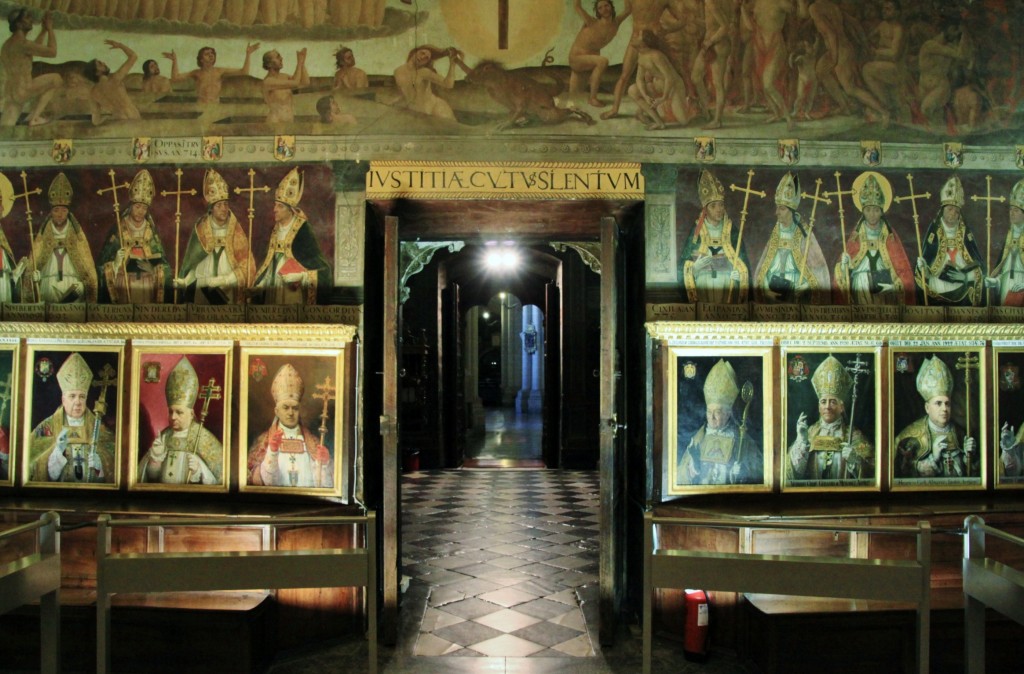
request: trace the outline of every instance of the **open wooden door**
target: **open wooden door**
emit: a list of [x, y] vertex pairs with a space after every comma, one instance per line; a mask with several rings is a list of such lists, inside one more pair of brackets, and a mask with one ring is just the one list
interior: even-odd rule
[[440, 349], [438, 364], [440, 371], [438, 395], [444, 468], [459, 468], [465, 459], [467, 422], [465, 393], [465, 373], [463, 357], [463, 331], [460, 319], [462, 311], [460, 306], [459, 287], [458, 283], [449, 283], [440, 292], [440, 313], [439, 338]]
[[399, 259], [398, 218], [387, 215], [384, 220], [383, 321], [382, 408], [380, 422], [380, 431], [382, 438], [382, 468], [383, 478], [382, 511], [379, 515], [382, 525], [382, 579], [383, 589], [382, 624], [379, 636], [384, 643], [394, 644], [397, 640], [399, 593], [399, 530], [401, 501], [398, 445], [399, 439], [398, 416], [399, 311]]
[[604, 216], [601, 220], [601, 324], [599, 378], [600, 384], [600, 434], [599, 438], [600, 508], [599, 609], [600, 620], [599, 637], [601, 644], [613, 644], [620, 604], [623, 571], [624, 509], [624, 453], [621, 448], [624, 443], [624, 419], [620, 411], [623, 398], [621, 389], [622, 373], [620, 369], [622, 361], [618, 354], [620, 317], [618, 290], [620, 282], [619, 229], [616, 219]]
[[546, 285], [545, 294], [544, 321], [544, 392], [542, 408], [542, 458], [547, 468], [562, 468], [561, 445], [561, 421], [562, 401], [561, 380], [562, 366], [561, 362], [562, 320], [561, 295], [557, 282], [550, 282]]

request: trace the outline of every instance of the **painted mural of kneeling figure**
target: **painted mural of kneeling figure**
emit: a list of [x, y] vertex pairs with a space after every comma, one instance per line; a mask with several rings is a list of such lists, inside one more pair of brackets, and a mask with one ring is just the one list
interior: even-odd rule
[[703, 388], [706, 407], [706, 423], [696, 432], [679, 458], [680, 463], [677, 480], [679, 484], [705, 485], [728, 484], [758, 484], [763, 482], [763, 453], [748, 434], [742, 432], [733, 414], [734, 404], [739, 394], [734, 368], [727, 361], [721, 359], [710, 369]]

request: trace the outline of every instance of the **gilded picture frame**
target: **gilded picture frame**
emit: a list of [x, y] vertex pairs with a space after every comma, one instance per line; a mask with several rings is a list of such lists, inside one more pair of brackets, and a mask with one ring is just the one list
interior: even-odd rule
[[668, 479], [666, 494], [671, 495], [726, 491], [741, 492], [759, 492], [772, 490], [773, 381], [771, 344], [762, 346], [717, 347], [669, 345], [666, 414], [668, 433], [666, 450]]
[[40, 338], [26, 340], [26, 399], [20, 469], [23, 485], [33, 487], [87, 489], [118, 489], [121, 484], [121, 444], [123, 375], [125, 339], [58, 339]]
[[154, 340], [133, 340], [132, 345], [132, 362], [130, 384], [131, 401], [128, 484], [129, 490], [225, 492], [230, 488], [230, 468], [233, 341], [173, 342]]
[[993, 409], [992, 458], [994, 485], [996, 489], [1024, 489], [1024, 341], [993, 341], [992, 346], [993, 365], [992, 370]]
[[0, 341], [0, 488], [15, 486], [18, 464], [19, 398], [18, 393], [21, 389], [20, 369], [21, 339], [4, 337]]
[[[343, 478], [346, 474], [343, 414], [344, 347], [318, 348], [311, 346], [267, 346], [242, 344], [240, 357], [239, 390], [240, 417], [238, 482], [240, 491], [277, 493], [342, 496]], [[283, 431], [276, 443], [277, 461], [271, 459], [276, 431]]]
[[988, 409], [986, 396], [988, 371], [985, 340], [942, 341], [938, 340], [893, 340], [889, 342], [890, 403], [889, 468], [891, 489], [895, 491], [919, 489], [965, 490], [985, 488], [988, 464]]
[[784, 341], [780, 344], [781, 362], [779, 383], [782, 409], [782, 448], [780, 476], [783, 491], [878, 491], [881, 483], [882, 408], [881, 342], [831, 341], [826, 344], [810, 341]]

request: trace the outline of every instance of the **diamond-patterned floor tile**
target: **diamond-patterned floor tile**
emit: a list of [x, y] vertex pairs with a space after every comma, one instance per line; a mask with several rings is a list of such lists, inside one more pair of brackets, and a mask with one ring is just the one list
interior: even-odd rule
[[547, 647], [551, 647], [578, 637], [582, 631], [546, 621], [533, 624], [510, 633], [510, 634]]
[[545, 599], [537, 599], [517, 606], [516, 610], [529, 615], [546, 620], [562, 615], [565, 611], [565, 605], [559, 602], [556, 602]]
[[473, 621], [465, 621], [437, 630], [433, 634], [437, 637], [462, 646], [468, 646], [503, 635], [501, 631]]
[[[430, 586], [415, 651], [419, 655], [486, 658], [556, 658], [593, 656], [594, 652], [575, 588], [597, 579], [598, 475], [594, 472], [469, 470], [465, 471], [422, 471], [403, 476], [403, 573]], [[503, 440], [509, 442], [513, 434], [507, 431]]]
[[418, 656], [435, 656], [448, 655], [462, 647], [458, 645], [440, 638], [432, 634], [422, 634], [417, 640], [414, 649], [414, 654]]
[[443, 608], [444, 611], [468, 620], [472, 620], [497, 611], [502, 609], [501, 606], [473, 597], [460, 601], [445, 605]]
[[469, 648], [488, 656], [513, 657], [526, 657], [543, 649], [544, 647], [536, 643], [510, 635], [505, 634], [473, 645]]
[[582, 634], [570, 640], [553, 646], [552, 649], [566, 655], [578, 657], [586, 657], [595, 655], [591, 640], [587, 634]]
[[477, 618], [475, 621], [506, 633], [510, 633], [540, 622], [540, 619], [509, 609], [505, 609]]
[[511, 607], [537, 599], [535, 595], [518, 590], [514, 587], [507, 587], [480, 595], [479, 598], [492, 603], [507, 607]]
[[566, 627], [582, 632], [586, 632], [586, 625], [581, 611], [577, 610], [570, 610], [563, 614], [550, 619], [547, 622]]
[[425, 612], [420, 627], [420, 631], [426, 633], [433, 632], [439, 629], [462, 622], [466, 619], [432, 607], [428, 607]]

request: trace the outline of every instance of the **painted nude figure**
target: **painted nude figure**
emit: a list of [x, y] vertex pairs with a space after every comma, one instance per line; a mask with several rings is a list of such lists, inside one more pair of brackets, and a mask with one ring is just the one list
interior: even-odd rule
[[62, 77], [55, 73], [32, 77], [32, 62], [34, 57], [51, 58], [57, 55], [57, 44], [50, 13], [43, 14], [41, 32], [33, 42], [26, 37], [33, 27], [33, 17], [24, 7], [13, 11], [8, 17], [11, 35], [0, 48], [0, 70], [5, 76], [2, 91], [3, 106], [0, 115], [0, 126], [7, 127], [15, 126], [23, 108], [31, 102], [36, 101], [27, 120], [28, 125], [33, 126], [44, 124], [50, 121], [42, 114], [53, 95], [62, 84]]
[[155, 59], [149, 59], [144, 62], [142, 68], [143, 74], [142, 93], [162, 95], [170, 92], [171, 88], [171, 81], [165, 76], [161, 75], [159, 65]]
[[[406, 62], [394, 70], [395, 82], [402, 95], [400, 102], [404, 102], [409, 110], [447, 119], [455, 120], [455, 115], [449, 104], [435, 94], [433, 88], [435, 84], [446, 89], [451, 89], [454, 85], [454, 68], [461, 58], [461, 53], [453, 47], [442, 49], [428, 45], [422, 45], [412, 49], [408, 54]], [[434, 68], [434, 62], [446, 57], [450, 60], [447, 74], [443, 78]]]
[[664, 53], [664, 44], [656, 34], [649, 30], [645, 30], [633, 39], [633, 46], [638, 53], [636, 83], [629, 87], [628, 93], [638, 106], [637, 117], [646, 123], [647, 130], [665, 129], [666, 123], [686, 124], [689, 120], [685, 96], [686, 90], [685, 84]]
[[[665, 53], [686, 85], [686, 93], [691, 105], [698, 102], [702, 111], [707, 112], [710, 98], [704, 78], [706, 68], [701, 51], [701, 46], [705, 33], [704, 0], [671, 0], [672, 7], [661, 15], [659, 35], [667, 46]], [[675, 17], [684, 17], [683, 21]]]
[[197, 62], [198, 68], [186, 73], [180, 73], [176, 54], [173, 50], [162, 55], [172, 61], [171, 83], [190, 79], [194, 80], [195, 84], [198, 103], [218, 103], [223, 82], [223, 78], [228, 77], [249, 75], [251, 55], [260, 47], [260, 43], [249, 43], [246, 48], [245, 57], [242, 67], [237, 69], [230, 69], [215, 66], [217, 57], [216, 51], [213, 47], [205, 46], [200, 49], [197, 55]]
[[112, 49], [121, 50], [127, 58], [118, 70], [113, 72], [106, 63], [98, 59], [91, 60], [86, 67], [86, 78], [95, 82], [90, 94], [91, 121], [93, 125], [103, 124], [105, 114], [110, 114], [114, 120], [141, 120], [141, 113], [128, 94], [124, 81], [138, 59], [135, 52], [122, 43], [109, 39], [104, 42]]
[[761, 72], [761, 78], [764, 94], [771, 113], [767, 121], [768, 123], [785, 119], [788, 127], [792, 127], [793, 123], [783, 95], [779, 90], [777, 81], [788, 57], [783, 31], [787, 20], [791, 15], [806, 16], [806, 4], [805, 0], [778, 0], [754, 0], [751, 14], [754, 28], [753, 35], [757, 66]]
[[890, 115], [887, 109], [868, 91], [857, 85], [858, 63], [856, 50], [848, 35], [853, 19], [844, 13], [833, 0], [812, 0], [808, 12], [814, 24], [824, 41], [825, 49], [817, 64], [818, 77], [824, 87], [841, 106], [847, 107], [846, 96], [854, 98], [864, 106], [877, 114], [883, 127], [888, 126]]
[[338, 90], [360, 90], [365, 89], [369, 86], [368, 77], [364, 70], [356, 66], [356, 60], [352, 49], [344, 46], [340, 46], [334, 53], [336, 64], [336, 70], [333, 81], [333, 89]]
[[882, 4], [882, 20], [878, 23], [869, 37], [873, 49], [871, 59], [863, 65], [862, 76], [867, 87], [880, 102], [891, 101], [898, 104], [896, 111], [898, 118], [907, 122], [911, 116], [910, 96], [911, 84], [903, 61], [906, 49], [906, 34], [899, 17], [900, 8], [897, 0], [885, 0]]
[[624, 12], [618, 16], [611, 0], [596, 0], [594, 7], [594, 16], [590, 16], [582, 7], [581, 0], [575, 0], [574, 5], [576, 12], [584, 22], [569, 52], [569, 63], [571, 70], [569, 85], [570, 93], [578, 93], [581, 88], [581, 77], [589, 72], [589, 103], [597, 108], [606, 104], [597, 98], [601, 79], [609, 64], [608, 59], [600, 54], [601, 49], [614, 39], [621, 24], [630, 15], [631, 9], [628, 0]]
[[262, 84], [263, 97], [269, 109], [266, 120], [268, 123], [289, 122], [294, 121], [293, 95], [292, 90], [309, 84], [309, 75], [305, 68], [306, 48], [297, 51], [297, 63], [295, 73], [291, 76], [282, 74], [283, 60], [279, 52], [273, 49], [263, 55], [263, 66], [267, 73]]
[[[615, 85], [612, 108], [601, 114], [602, 119], [609, 119], [617, 117], [622, 98], [636, 71], [638, 54], [633, 42], [642, 30], [650, 30], [656, 33], [660, 33], [660, 24], [663, 14], [667, 11], [675, 13], [672, 0], [635, 0], [626, 7], [632, 10], [633, 22], [631, 38], [624, 55], [621, 74]], [[685, 17], [675, 17], [681, 21]]]
[[966, 60], [969, 55], [969, 40], [959, 24], [950, 22], [944, 25], [940, 33], [922, 45], [918, 55], [920, 109], [930, 125], [940, 126], [943, 122], [942, 113], [952, 94], [951, 71], [958, 62]]
[[[711, 78], [714, 91], [714, 110], [710, 123], [704, 127], [710, 129], [721, 128], [726, 98], [727, 80], [730, 59], [733, 49], [733, 42], [738, 30], [736, 23], [736, 0], [705, 0], [705, 35], [701, 45], [699, 63], [703, 71], [704, 64], [710, 64]], [[704, 74], [695, 70], [694, 77]]]

